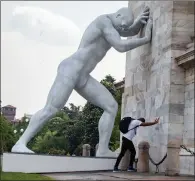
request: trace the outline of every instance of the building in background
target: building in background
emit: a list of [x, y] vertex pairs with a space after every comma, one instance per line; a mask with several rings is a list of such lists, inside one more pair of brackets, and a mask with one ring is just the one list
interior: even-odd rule
[[15, 121], [16, 111], [16, 107], [15, 107], [11, 105], [7, 105], [7, 106], [2, 107], [2, 114], [8, 121], [13, 122]]
[[24, 116], [26, 118], [31, 119], [32, 115], [33, 114], [29, 114], [25, 113]]
[[122, 81], [119, 81], [114, 84], [117, 90], [120, 90], [123, 94], [124, 92], [125, 79], [124, 77]]

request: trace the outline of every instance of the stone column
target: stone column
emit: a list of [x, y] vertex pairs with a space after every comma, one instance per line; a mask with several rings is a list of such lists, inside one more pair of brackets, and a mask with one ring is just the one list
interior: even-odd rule
[[139, 143], [138, 148], [139, 148], [138, 153], [138, 161], [137, 168], [137, 172], [149, 172], [149, 149], [150, 147], [148, 142], [144, 141], [143, 141]]
[[82, 156], [90, 156], [90, 152], [91, 146], [88, 144], [84, 144], [82, 148], [83, 148], [83, 151]]
[[178, 176], [180, 171], [178, 170], [180, 170], [179, 165], [180, 160], [179, 156], [180, 148], [180, 141], [178, 140], [172, 140], [168, 142], [167, 149], [167, 164], [166, 168], [165, 175], [172, 176]]

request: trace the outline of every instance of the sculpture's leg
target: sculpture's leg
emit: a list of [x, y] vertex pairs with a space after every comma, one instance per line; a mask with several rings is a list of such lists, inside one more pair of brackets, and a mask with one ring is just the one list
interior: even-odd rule
[[116, 155], [114, 152], [110, 151], [108, 147], [112, 131], [114, 124], [115, 119], [118, 108], [118, 104], [117, 103], [110, 92], [100, 83], [92, 77], [90, 76], [85, 86], [81, 88], [76, 88], [76, 91], [87, 100], [93, 104], [103, 109], [105, 111], [104, 112], [99, 121], [99, 144], [96, 156], [105, 157], [116, 157]]
[[45, 107], [33, 115], [26, 130], [17, 142], [12, 149], [12, 152], [18, 152], [33, 153], [33, 151], [29, 150], [26, 146], [29, 141], [30, 141], [32, 137], [34, 137], [37, 132], [43, 127], [46, 122], [54, 116], [61, 109], [62, 109], [69, 97], [74, 87], [74, 85], [72, 81], [69, 80], [71, 79], [65, 78], [61, 75], [57, 75], [57, 76], [53, 85], [48, 95], [47, 101]]

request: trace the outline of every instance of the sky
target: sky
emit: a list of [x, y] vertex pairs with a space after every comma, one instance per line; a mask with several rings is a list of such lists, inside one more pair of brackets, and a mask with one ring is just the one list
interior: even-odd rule
[[[63, 60], [76, 51], [84, 31], [91, 22], [99, 15], [107, 13], [112, 13], [123, 7], [128, 7], [128, 1], [43, 1], [1, 1], [1, 94], [2, 106], [9, 105], [17, 107], [16, 118], [21, 118], [25, 113], [29, 114], [33, 114], [44, 107], [48, 93], [55, 78], [58, 65]], [[122, 80], [125, 75], [125, 70], [126, 54], [118, 52], [112, 48], [91, 74], [95, 78], [99, 81], [109, 74], [110, 74], [118, 81]], [[79, 105], [83, 106], [87, 101], [74, 91], [73, 92], [66, 104], [73, 103], [78, 106]]]

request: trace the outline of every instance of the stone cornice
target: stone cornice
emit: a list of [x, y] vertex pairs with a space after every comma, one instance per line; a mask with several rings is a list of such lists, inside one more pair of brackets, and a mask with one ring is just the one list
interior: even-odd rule
[[195, 51], [194, 49], [180, 56], [175, 58], [175, 61], [176, 59], [178, 65], [184, 67], [184, 68], [188, 68], [193, 66], [193, 68], [195, 64], [194, 60], [195, 62], [194, 53], [195, 55]]

